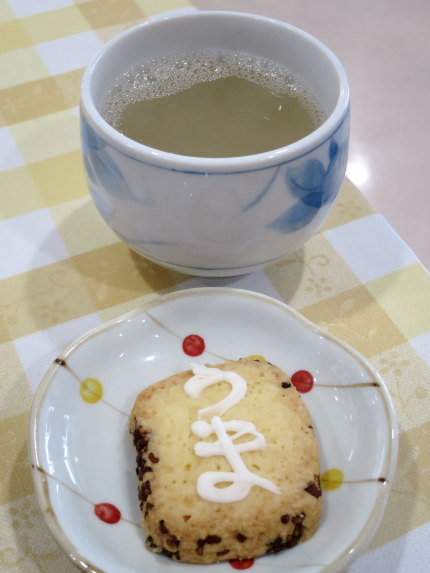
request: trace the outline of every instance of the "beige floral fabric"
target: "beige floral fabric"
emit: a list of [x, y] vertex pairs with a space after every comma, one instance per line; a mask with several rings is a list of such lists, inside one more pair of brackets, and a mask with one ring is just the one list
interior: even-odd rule
[[[81, 163], [78, 123], [79, 85], [82, 72], [93, 53], [117, 32], [159, 12], [190, 6], [186, 0], [91, 0], [32, 2], [21, 0], [0, 0], [0, 416], [0, 571], [57, 573], [76, 570], [54, 541], [43, 520], [36, 501], [28, 460], [27, 429], [29, 409], [42, 376], [61, 349], [86, 330], [132, 309], [152, 297], [177, 289], [210, 284], [246, 288], [275, 296], [362, 353], [382, 375], [392, 395], [400, 425], [400, 447], [398, 469], [384, 517], [371, 547], [372, 555], [392, 543], [401, 543], [421, 529], [430, 532], [430, 275], [381, 215], [375, 212], [351, 183], [346, 181], [326, 225], [304, 247], [283, 262], [247, 277], [209, 281], [168, 271], [133, 254], [104, 224], [88, 196]], [[354, 571], [360, 571], [360, 559]]]

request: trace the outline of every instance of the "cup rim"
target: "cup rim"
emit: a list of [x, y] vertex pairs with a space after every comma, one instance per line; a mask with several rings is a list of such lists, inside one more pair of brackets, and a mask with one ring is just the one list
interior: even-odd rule
[[[173, 12], [153, 19], [148, 19], [120, 33], [103, 45], [96, 53], [90, 61], [84, 72], [81, 83], [80, 106], [80, 113], [96, 132], [118, 151], [125, 155], [154, 166], [174, 171], [204, 173], [236, 173], [262, 169], [290, 161], [308, 153], [332, 137], [344, 122], [349, 113], [349, 83], [344, 67], [334, 52], [318, 39], [309, 33], [289, 23], [268, 17], [244, 12], [219, 10], [203, 11], [196, 10], [192, 12], [178, 13]], [[91, 83], [93, 72], [99, 62], [106, 54], [126, 37], [137, 33], [142, 29], [162, 24], [166, 21], [195, 18], [211, 18], [215, 16], [246, 18], [261, 21], [287, 29], [301, 36], [320, 48], [330, 60], [339, 78], [340, 90], [334, 109], [321, 125], [310, 134], [283, 147], [251, 155], [228, 157], [200, 157], [177, 154], [156, 149], [135, 141], [119, 132], [104, 119], [96, 107], [91, 94]]]

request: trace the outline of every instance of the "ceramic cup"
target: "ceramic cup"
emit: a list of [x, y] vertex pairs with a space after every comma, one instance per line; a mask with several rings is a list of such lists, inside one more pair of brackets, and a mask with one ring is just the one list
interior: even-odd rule
[[[89, 188], [95, 204], [106, 222], [129, 247], [144, 257], [184, 273], [203, 276], [229, 276], [249, 273], [282, 259], [302, 246], [315, 232], [326, 218], [338, 193], [345, 174], [349, 135], [349, 92], [346, 74], [337, 57], [318, 40], [301, 30], [282, 22], [254, 15], [230, 12], [196, 12], [147, 21], [124, 32], [105, 45], [89, 65], [83, 76], [81, 99], [81, 131], [84, 162]], [[135, 142], [111, 127], [99, 114], [104, 98], [114, 79], [130, 66], [152, 57], [212, 47], [249, 53], [279, 62], [300, 78], [304, 85], [326, 112], [328, 118], [308, 136], [282, 148], [254, 155], [223, 158], [203, 158], [171, 154]]]

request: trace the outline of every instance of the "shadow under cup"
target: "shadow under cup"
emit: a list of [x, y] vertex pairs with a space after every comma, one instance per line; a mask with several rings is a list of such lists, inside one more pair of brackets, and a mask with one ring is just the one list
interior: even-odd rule
[[[105, 221], [129, 247], [146, 258], [184, 273], [203, 276], [229, 276], [249, 273], [282, 259], [302, 246], [315, 232], [326, 218], [338, 193], [345, 174], [349, 135], [349, 92], [347, 79], [341, 64], [332, 52], [312, 36], [287, 24], [258, 16], [228, 12], [197, 12], [146, 22], [121, 34], [104, 46], [87, 68], [83, 78], [81, 100], [81, 132], [84, 163], [89, 188], [95, 204]], [[100, 114], [104, 99], [114, 80], [131, 66], [155, 57], [199, 50], [209, 48], [243, 52], [279, 63], [300, 79], [306, 91], [312, 95], [326, 113], [327, 119], [309, 135], [285, 147], [255, 155], [223, 158], [190, 157], [163, 152], [138, 143], [121, 134], [107, 123]]]

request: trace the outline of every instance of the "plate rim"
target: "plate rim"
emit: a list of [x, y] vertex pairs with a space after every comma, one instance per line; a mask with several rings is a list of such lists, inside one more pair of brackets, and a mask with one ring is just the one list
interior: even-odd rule
[[33, 397], [28, 423], [27, 437], [32, 476], [38, 504], [43, 518], [56, 542], [75, 566], [88, 573], [106, 573], [91, 563], [90, 559], [82, 554], [64, 532], [53, 510], [49, 490], [49, 474], [44, 472], [39, 459], [39, 415], [46, 395], [58, 371], [63, 366], [56, 360], [65, 360], [82, 345], [89, 340], [129, 320], [133, 319], [155, 307], [182, 298], [209, 295], [222, 295], [252, 298], [274, 305], [291, 316], [309, 330], [341, 348], [367, 369], [379, 383], [387, 419], [387, 430], [391, 430], [391, 437], [388, 441], [390, 446], [387, 476], [390, 476], [376, 500], [364, 526], [355, 539], [334, 561], [324, 566], [321, 572], [334, 573], [340, 571], [346, 566], [365, 552], [383, 517], [392, 483], [395, 475], [398, 456], [399, 429], [397, 416], [391, 396], [385, 382], [370, 361], [352, 346], [311, 321], [286, 303], [269, 295], [246, 289], [230, 287], [195, 287], [160, 294], [142, 303], [134, 309], [102, 323], [84, 332], [63, 348], [45, 372]]

